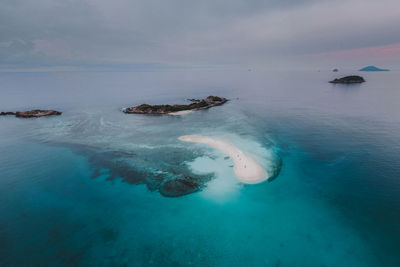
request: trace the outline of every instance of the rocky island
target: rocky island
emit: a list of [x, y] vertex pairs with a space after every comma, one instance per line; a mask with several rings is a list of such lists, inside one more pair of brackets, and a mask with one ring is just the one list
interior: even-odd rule
[[365, 82], [364, 78], [360, 76], [352, 75], [353, 76], [348, 76], [341, 78], [337, 78], [329, 82], [331, 83], [338, 84], [336, 83], [342, 84], [346, 84], [361, 83]]
[[171, 114], [175, 113], [196, 110], [207, 109], [216, 106], [222, 105], [228, 101], [226, 98], [215, 96], [208, 96], [208, 97], [200, 100], [198, 99], [189, 99], [193, 103], [186, 105], [177, 105], [179, 104], [171, 105], [152, 105], [144, 104], [137, 106], [123, 109], [123, 112], [129, 114]]
[[19, 112], [0, 112], [0, 116], [9, 115], [14, 115], [17, 117], [28, 118], [48, 116], [55, 115], [60, 115], [63, 113], [58, 111], [52, 110], [42, 110], [36, 109], [38, 110], [34, 110]]

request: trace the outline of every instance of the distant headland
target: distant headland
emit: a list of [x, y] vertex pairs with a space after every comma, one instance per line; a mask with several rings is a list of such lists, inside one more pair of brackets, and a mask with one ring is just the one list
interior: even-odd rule
[[207, 109], [212, 107], [221, 105], [227, 102], [229, 100], [223, 97], [213, 96], [208, 96], [207, 98], [201, 99], [188, 99], [193, 103], [186, 105], [177, 105], [179, 104], [171, 105], [153, 105], [143, 104], [138, 106], [125, 108], [122, 112], [129, 114], [183, 114], [195, 110]]
[[388, 69], [382, 69], [375, 66], [369, 66], [365, 67], [359, 70], [360, 71], [391, 71]]
[[331, 83], [333, 83], [338, 84], [336, 83], [342, 84], [346, 84], [361, 83], [365, 82], [364, 78], [360, 76], [352, 75], [353, 76], [348, 76], [341, 78], [337, 78], [331, 81], [329, 82]]
[[16, 117], [27, 118], [33, 118], [47, 116], [57, 115], [61, 115], [63, 113], [58, 111], [52, 110], [42, 110], [36, 109], [38, 110], [33, 110], [21, 112], [0, 112], [0, 116], [11, 115], [15, 115]]

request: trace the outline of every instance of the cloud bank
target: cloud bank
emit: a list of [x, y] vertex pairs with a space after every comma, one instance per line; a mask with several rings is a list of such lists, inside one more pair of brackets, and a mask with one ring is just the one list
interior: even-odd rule
[[[172, 0], [39, 0], [35, 1], [23, 0], [0, 0], [0, 68], [13, 68], [68, 66], [84, 67], [97, 66], [127, 66], [140, 68], [144, 67], [175, 66], [216, 66], [220, 65], [243, 66], [259, 66], [268, 68], [298, 66], [324, 67], [333, 64], [351, 65], [377, 62], [395, 67], [400, 58], [398, 49], [386, 49], [400, 46], [400, 3], [396, 0], [349, 0], [315, 1], [311, 0], [283, 1], [206, 0], [202, 1]], [[376, 51], [386, 47], [385, 53], [363, 53], [359, 51]]]

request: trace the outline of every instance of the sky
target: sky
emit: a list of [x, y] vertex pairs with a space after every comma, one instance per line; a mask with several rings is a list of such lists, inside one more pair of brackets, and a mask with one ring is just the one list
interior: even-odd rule
[[178, 0], [0, 0], [0, 70], [49, 69], [57, 70], [102, 68], [115, 69], [152, 69], [175, 68], [232, 67], [278, 69], [301, 68], [358, 68], [367, 65], [376, 65], [387, 68], [400, 68], [400, 0], [394, 0], [235, 0], [204, 0], [200, 1]]

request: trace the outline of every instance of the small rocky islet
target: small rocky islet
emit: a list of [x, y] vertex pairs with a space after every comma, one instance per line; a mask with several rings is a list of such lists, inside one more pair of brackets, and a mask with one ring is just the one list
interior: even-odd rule
[[0, 116], [13, 115], [17, 117], [24, 118], [34, 118], [46, 116], [60, 115], [63, 113], [55, 110], [44, 110], [36, 109], [34, 110], [19, 112], [20, 111], [14, 112], [0, 112]]
[[355, 75], [350, 75], [352, 76], [346, 76], [341, 78], [337, 78], [331, 81], [330, 82], [330, 83], [337, 84], [348, 84], [361, 83], [365, 82], [365, 79], [363, 77]]
[[229, 100], [223, 97], [213, 96], [208, 96], [207, 98], [201, 99], [187, 99], [192, 102], [191, 104], [183, 105], [176, 104], [172, 105], [156, 105], [142, 104], [134, 107], [130, 107], [123, 109], [123, 112], [129, 114], [170, 114], [175, 112], [196, 110], [207, 109], [212, 107], [221, 105], [227, 102]]

